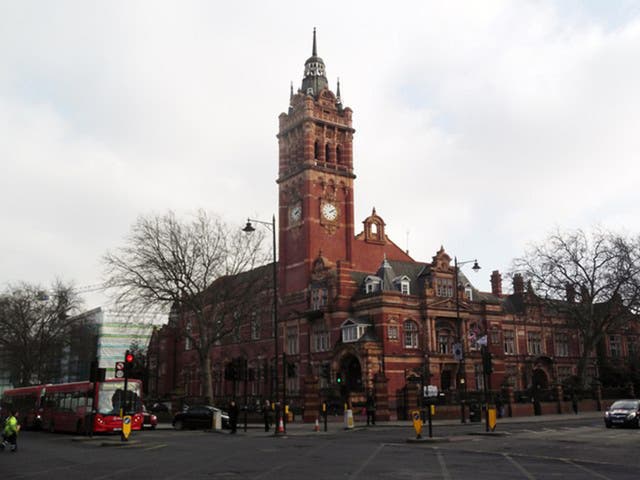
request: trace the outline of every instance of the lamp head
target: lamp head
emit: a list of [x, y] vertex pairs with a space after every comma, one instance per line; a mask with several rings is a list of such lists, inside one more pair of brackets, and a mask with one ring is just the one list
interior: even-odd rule
[[250, 220], [248, 218], [246, 225], [242, 230], [245, 232], [250, 233], [255, 231], [255, 229], [252, 225]]
[[474, 260], [474, 263], [472, 267], [472, 271], [473, 269], [475, 273], [476, 272], [481, 269], [481, 268], [478, 263], [477, 260]]

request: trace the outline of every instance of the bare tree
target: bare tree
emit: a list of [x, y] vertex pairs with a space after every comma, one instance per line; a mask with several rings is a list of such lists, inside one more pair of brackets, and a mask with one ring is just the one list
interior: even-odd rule
[[583, 231], [563, 232], [557, 230], [542, 243], [531, 247], [523, 257], [515, 259], [513, 263], [514, 273], [520, 273], [530, 281], [536, 295], [568, 322], [568, 326], [578, 330], [582, 344], [582, 353], [578, 365], [578, 379], [584, 384], [589, 359], [608, 332], [626, 328], [633, 321], [637, 322], [640, 303], [640, 240], [618, 234], [597, 230], [588, 234]]
[[117, 302], [125, 308], [156, 309], [161, 306], [180, 314], [180, 333], [189, 343], [197, 354], [200, 375], [206, 401], [211, 401], [213, 397], [212, 372], [210, 359], [212, 347], [230, 337], [261, 299], [261, 294], [268, 294], [268, 277], [262, 268], [256, 269], [266, 258], [261, 248], [263, 235], [247, 235], [238, 227], [227, 225], [217, 218], [210, 217], [202, 210], [189, 220], [180, 222], [172, 211], [160, 216], [140, 217], [133, 226], [125, 246], [116, 252], [105, 254], [104, 259], [107, 270], [107, 286], [117, 289]]
[[9, 287], [0, 297], [0, 345], [4, 351], [13, 385], [20, 386], [56, 381], [60, 374], [60, 360], [65, 346], [69, 345], [74, 321], [70, 316], [79, 310], [82, 302], [73, 287], [57, 280], [50, 289], [45, 289], [40, 286], [24, 283]]

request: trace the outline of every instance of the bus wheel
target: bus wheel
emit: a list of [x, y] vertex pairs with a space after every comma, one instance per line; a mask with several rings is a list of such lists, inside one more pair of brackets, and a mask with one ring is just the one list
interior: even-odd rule
[[51, 433], [55, 433], [55, 426], [53, 421], [52, 420], [49, 424], [48, 432], [49, 431]]
[[79, 435], [86, 435], [86, 431], [85, 431], [83, 422], [82, 420], [78, 420], [76, 428], [76, 433]]
[[177, 420], [174, 424], [174, 428], [177, 430], [183, 430], [184, 426], [183, 427], [183, 422], [179, 420]]

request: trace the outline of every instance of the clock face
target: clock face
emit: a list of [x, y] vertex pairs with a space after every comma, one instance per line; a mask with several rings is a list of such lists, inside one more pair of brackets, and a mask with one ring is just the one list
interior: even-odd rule
[[337, 219], [338, 215], [338, 211], [336, 206], [331, 203], [327, 202], [322, 204], [321, 211], [322, 215], [325, 219], [329, 221], [333, 221]]
[[302, 209], [301, 205], [297, 204], [293, 206], [292, 206], [289, 211], [289, 216], [292, 223], [294, 223], [299, 222], [302, 217]]

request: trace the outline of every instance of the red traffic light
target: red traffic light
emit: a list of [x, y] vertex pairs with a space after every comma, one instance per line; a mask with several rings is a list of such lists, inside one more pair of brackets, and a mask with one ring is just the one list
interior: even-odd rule
[[134, 359], [134, 355], [131, 353], [127, 352], [125, 355], [125, 361], [128, 365], [129, 364], [133, 363]]

